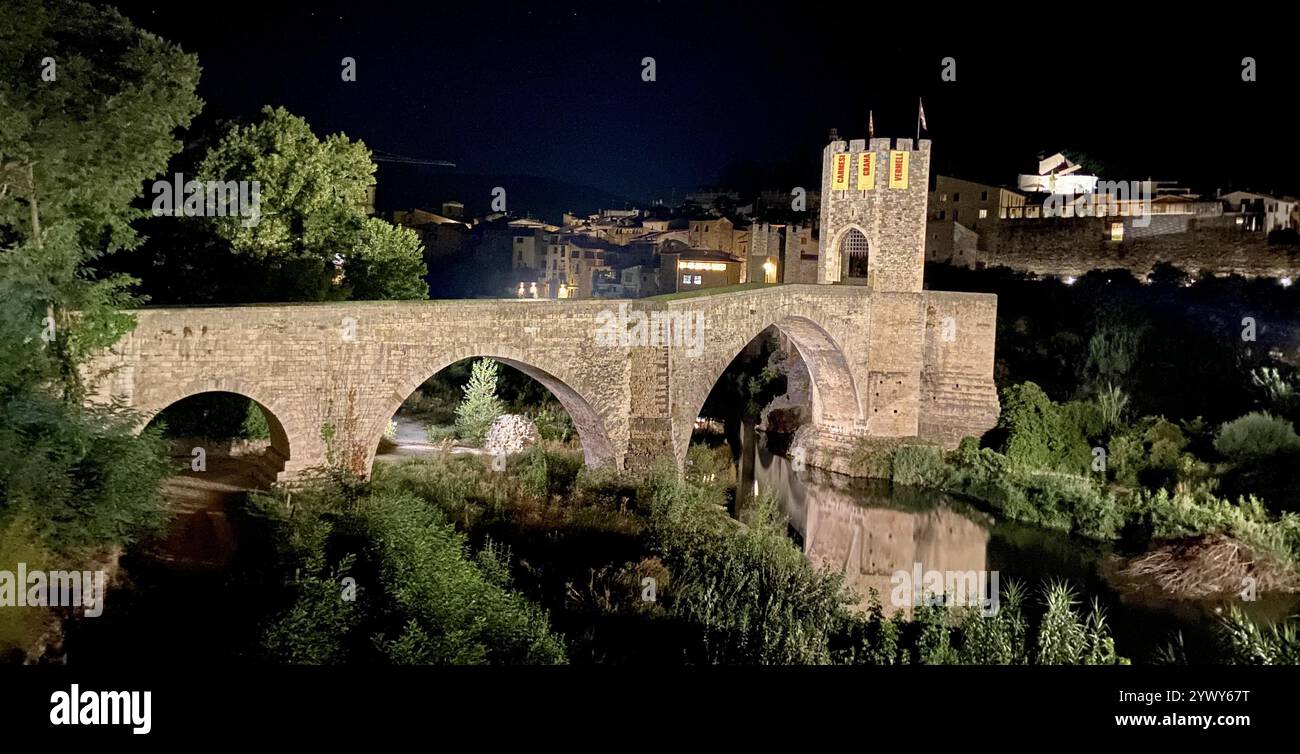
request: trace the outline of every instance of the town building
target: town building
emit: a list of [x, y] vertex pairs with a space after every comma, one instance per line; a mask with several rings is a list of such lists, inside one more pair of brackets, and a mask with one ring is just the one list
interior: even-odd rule
[[602, 241], [571, 232], [548, 234], [545, 240], [545, 261], [538, 277], [543, 298], [592, 298], [595, 292], [595, 275], [607, 269], [606, 255], [610, 250], [608, 244]]
[[670, 293], [728, 286], [740, 283], [744, 264], [726, 252], [712, 249], [688, 248], [661, 251], [658, 281], [659, 293]]
[[1245, 191], [1234, 191], [1221, 195], [1219, 199], [1225, 211], [1241, 219], [1239, 223], [1244, 230], [1253, 231], [1271, 232], [1275, 230], [1300, 230], [1300, 199], [1293, 197], [1277, 197], [1260, 193]]
[[1014, 189], [939, 175], [935, 179], [934, 189], [928, 193], [928, 208], [927, 219], [931, 221], [952, 221], [971, 225], [976, 220], [1006, 218], [1017, 208], [1023, 208], [1026, 202], [1025, 194]]

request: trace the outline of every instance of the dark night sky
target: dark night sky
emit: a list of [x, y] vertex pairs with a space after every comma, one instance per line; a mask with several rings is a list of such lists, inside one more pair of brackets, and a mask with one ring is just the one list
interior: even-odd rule
[[[309, 121], [319, 135], [340, 130], [376, 148], [416, 157], [451, 160], [466, 173], [543, 176], [646, 200], [731, 178], [744, 165], [781, 190], [813, 170], [830, 126], [851, 138], [865, 137], [867, 110], [873, 109], [878, 136], [914, 136], [917, 96], [924, 96], [936, 172], [1008, 184], [1043, 151], [1075, 148], [1114, 168], [1113, 179], [1176, 179], [1205, 191], [1231, 186], [1300, 194], [1296, 45], [1254, 20], [1183, 9], [1158, 22], [1118, 7], [1049, 20], [1033, 4], [1015, 10], [1032, 18], [1014, 25], [990, 15], [961, 18], [943, 4], [874, 6], [875, 20], [845, 10], [845, 4], [612, 2], [599, 4], [308, 3], [301, 7], [265, 0], [256, 4], [115, 3], [134, 22], [200, 56], [205, 118], [253, 116], [263, 104], [280, 104]], [[1241, 58], [1249, 54], [1258, 60], [1259, 82], [1241, 82]], [[358, 82], [340, 81], [340, 58], [357, 58]], [[940, 82], [940, 59], [957, 58], [957, 82]], [[657, 82], [640, 80], [642, 57], [656, 57]]]

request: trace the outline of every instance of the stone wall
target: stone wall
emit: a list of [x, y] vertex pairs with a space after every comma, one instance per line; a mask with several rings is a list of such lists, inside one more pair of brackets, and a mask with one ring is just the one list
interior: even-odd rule
[[[973, 268], [1003, 266], [1040, 275], [1079, 276], [1093, 269], [1125, 268], [1141, 279], [1159, 262], [1171, 263], [1193, 274], [1205, 269], [1219, 275], [1235, 273], [1250, 277], [1283, 277], [1300, 275], [1300, 246], [1268, 246], [1264, 233], [1238, 231], [1232, 218], [1201, 218], [1159, 215], [1150, 217], [1150, 225], [1142, 228], [1131, 218], [1052, 218], [978, 222], [974, 229], [978, 235], [978, 250], [971, 254], [968, 246], [957, 247], [941, 226], [951, 226], [950, 222], [930, 222], [927, 259]], [[1111, 224], [1123, 222], [1123, 241], [1111, 241]], [[958, 256], [958, 247], [966, 252]]]
[[[489, 356], [522, 371], [547, 386], [574, 420], [588, 463], [640, 468], [669, 453], [681, 463], [703, 401], [734, 357], [760, 332], [773, 325], [794, 343], [812, 378], [813, 423], [831, 437], [928, 435], [943, 440], [984, 431], [997, 416], [992, 378], [994, 296], [929, 292], [881, 294], [859, 286], [786, 285], [673, 300], [592, 301], [486, 300], [321, 304], [139, 310], [136, 329], [86, 366], [92, 401], [118, 401], [137, 411], [141, 425], [173, 402], [206, 391], [230, 391], [255, 399], [269, 413], [273, 450], [285, 460], [279, 479], [295, 480], [330, 462], [367, 474], [386, 423], [404, 400], [429, 377], [460, 359]], [[703, 323], [698, 342], [637, 340], [635, 313], [672, 315], [676, 322]], [[621, 311], [632, 340], [605, 346], [596, 337], [606, 319], [616, 322]], [[964, 408], [957, 396], [923, 386], [958, 376], [972, 403]], [[936, 341], [934, 319], [945, 315], [957, 320], [955, 341]]]
[[465, 300], [450, 302], [399, 302], [199, 308], [147, 309], [136, 312], [137, 327], [109, 351], [98, 356], [86, 368], [92, 401], [120, 401], [139, 412], [141, 425], [174, 401], [206, 391], [230, 391], [258, 400], [283, 428], [283, 439], [272, 442], [288, 459], [281, 477], [291, 479], [329, 461], [367, 473], [383, 429], [400, 404], [427, 378], [464, 357], [491, 356], [530, 375], [553, 392], [576, 423], [588, 463], [622, 463], [629, 439], [629, 362], [627, 349], [593, 347], [596, 317], [610, 302]]

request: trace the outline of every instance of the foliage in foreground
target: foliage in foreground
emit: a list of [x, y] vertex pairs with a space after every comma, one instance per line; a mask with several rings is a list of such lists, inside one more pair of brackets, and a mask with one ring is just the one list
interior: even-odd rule
[[1250, 665], [1300, 665], [1300, 623], [1293, 621], [1263, 625], [1253, 621], [1236, 606], [1232, 606], [1220, 619], [1217, 633], [1221, 647], [1221, 655], [1226, 663]]
[[[653, 639], [672, 644], [660, 655], [705, 664], [1123, 664], [1100, 604], [1081, 605], [1077, 593], [1066, 583], [1046, 583], [1034, 595], [1015, 582], [1004, 584], [999, 612], [987, 617], [971, 608], [924, 605], [887, 617], [877, 598], [864, 614], [836, 572], [816, 569], [788, 537], [769, 499], [746, 509], [743, 525], [725, 513], [726, 484], [682, 477], [668, 467], [644, 475], [582, 467], [578, 454], [535, 449], [511, 459], [507, 472], [493, 472], [477, 458], [422, 459], [379, 468], [373, 481], [294, 495], [290, 511], [275, 503], [269, 516], [286, 551], [284, 573], [299, 573], [290, 584], [295, 600], [266, 633], [268, 652], [281, 661], [339, 663], [375, 658], [385, 662], [549, 662], [559, 660], [560, 637], [548, 628], [544, 613], [515, 588], [558, 609], [545, 597], [546, 580], [509, 586], [547, 564], [525, 563], [479, 528], [517, 519], [523, 527], [542, 525], [552, 538], [573, 531], [622, 535], [628, 563], [609, 565], [611, 574], [655, 574], [659, 598], [650, 608], [639, 598], [640, 578], [604, 581], [605, 594], [576, 608], [595, 623], [569, 623], [582, 633], [609, 620], [649, 620]], [[1294, 628], [1273, 629], [1240, 625], [1233, 662], [1279, 662], [1295, 653]], [[472, 601], [504, 617], [484, 627], [461, 608]], [[340, 581], [352, 575], [360, 586], [357, 602], [339, 600]], [[576, 634], [563, 637], [572, 652], [584, 639]], [[622, 655], [603, 653], [595, 661], [619, 661]], [[482, 543], [472, 554], [467, 539]], [[632, 566], [651, 562], [654, 570]]]
[[646, 522], [640, 530], [652, 555], [664, 568], [657, 602], [671, 619], [687, 628], [680, 656], [688, 662], [714, 664], [985, 664], [1038, 662], [1038, 643], [1060, 634], [1041, 659], [1057, 663], [1119, 662], [1099, 608], [1087, 616], [1076, 611], [1072, 592], [1045, 603], [1052, 627], [1041, 633], [1028, 613], [1022, 612], [1023, 592], [1013, 585], [1004, 597], [1002, 613], [987, 619], [957, 608], [920, 607], [911, 621], [900, 613], [887, 620], [879, 606], [865, 615], [854, 610], [858, 599], [844, 587], [841, 574], [814, 567], [785, 533], [785, 522], [770, 499], [760, 499], [745, 509], [743, 525], [725, 512], [727, 479], [716, 473], [700, 473], [711, 454], [703, 448], [693, 449], [696, 462], [684, 478], [665, 468], [643, 475], [580, 468], [576, 454], [547, 452], [538, 448], [512, 460], [509, 472], [495, 475], [474, 459], [415, 461], [381, 470], [374, 484], [379, 488], [427, 500], [458, 522], [474, 522], [473, 508], [486, 504], [498, 509], [501, 516], [529, 516], [536, 505], [571, 507], [581, 521], [580, 509], [615, 506], [634, 511]]
[[550, 630], [546, 614], [509, 586], [508, 554], [490, 546], [472, 555], [465, 540], [434, 505], [410, 494], [354, 487], [345, 482], [320, 486], [288, 497], [262, 496], [255, 501], [272, 530], [282, 568], [289, 577], [290, 607], [271, 621], [263, 637], [266, 654], [277, 661], [301, 664], [384, 662], [396, 664], [551, 664], [565, 662], [563, 644]]
[[865, 619], [857, 615], [847, 623], [848, 630], [834, 655], [839, 663], [882, 665], [1128, 665], [1129, 660], [1118, 655], [1102, 607], [1094, 600], [1086, 614], [1078, 611], [1076, 594], [1067, 583], [1044, 583], [1040, 591], [1041, 612], [1035, 614], [1027, 603], [1027, 593], [1018, 582], [1011, 582], [1001, 591], [999, 611], [987, 617], [974, 608], [922, 604], [913, 608], [911, 620], [900, 611], [887, 619], [875, 593]]
[[[0, 261], [0, 564], [9, 569], [19, 562], [82, 569], [158, 527], [164, 518], [160, 484], [168, 472], [161, 442], [153, 432], [136, 437], [133, 418], [117, 412], [85, 408], [81, 370], [88, 354], [115, 341], [134, 324], [121, 310], [132, 303], [124, 276], [97, 277], [94, 265], [104, 254], [136, 247], [140, 240], [131, 223], [145, 214], [131, 205], [145, 181], [157, 176], [180, 147], [173, 133], [187, 126], [202, 104], [195, 93], [199, 71], [196, 58], [136, 27], [115, 10], [61, 0], [19, 0], [0, 13]], [[38, 618], [6, 618], [0, 629], [0, 648], [39, 652], [48, 613], [30, 609]]]

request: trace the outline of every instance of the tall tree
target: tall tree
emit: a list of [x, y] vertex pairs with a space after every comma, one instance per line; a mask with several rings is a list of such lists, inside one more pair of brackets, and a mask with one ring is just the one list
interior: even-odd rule
[[[95, 279], [92, 262], [108, 251], [133, 248], [140, 240], [130, 223], [142, 214], [130, 204], [141, 195], [143, 182], [159, 174], [180, 146], [173, 133], [187, 125], [202, 105], [195, 93], [200, 67], [194, 57], [131, 24], [114, 10], [61, 0], [15, 0], [0, 15], [0, 562], [85, 564], [101, 550], [124, 545], [162, 522], [161, 484], [168, 467], [156, 437], [134, 435], [132, 418], [110, 410], [83, 408], [77, 367], [89, 351], [115, 341], [132, 323], [119, 309], [130, 302], [123, 276]], [[0, 644], [29, 649], [38, 625], [0, 625]]]
[[[131, 321], [115, 313], [126, 300], [124, 277], [92, 280], [90, 263], [104, 253], [136, 246], [140, 240], [130, 222], [144, 214], [131, 206], [146, 180], [158, 175], [180, 146], [174, 131], [187, 126], [202, 105], [195, 93], [200, 69], [196, 58], [153, 35], [136, 28], [115, 10], [66, 1], [18, 0], [0, 18], [0, 250], [0, 277], [5, 305], [3, 342], [19, 353], [6, 354], [29, 379], [44, 380], [52, 369], [61, 379], [67, 392], [75, 392], [75, 363], [88, 351], [117, 339]], [[81, 313], [75, 320], [66, 316], [74, 308]]]
[[318, 140], [305, 120], [281, 108], [265, 108], [259, 122], [233, 128], [198, 166], [199, 181], [258, 181], [261, 206], [255, 221], [247, 217], [216, 217], [208, 219], [217, 234], [229, 242], [234, 252], [263, 266], [275, 284], [268, 292], [275, 298], [294, 300], [357, 298], [422, 298], [427, 296], [422, 248], [415, 233], [366, 216], [363, 206], [376, 168], [365, 145], [337, 133]]

